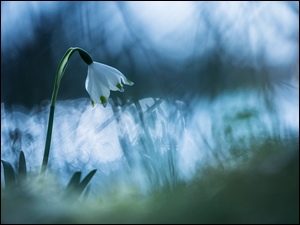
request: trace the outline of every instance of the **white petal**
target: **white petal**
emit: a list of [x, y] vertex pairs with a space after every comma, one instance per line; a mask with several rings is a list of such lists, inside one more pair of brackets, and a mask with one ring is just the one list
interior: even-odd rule
[[124, 84], [132, 86], [133, 84], [134, 86], [134, 83], [128, 79], [127, 79], [122, 73], [121, 78]]
[[86, 84], [85, 82], [86, 89], [89, 94], [91, 98], [94, 102], [95, 104], [99, 103], [103, 103], [104, 102], [100, 100], [101, 96], [103, 96], [102, 99], [106, 99], [106, 104], [102, 104], [105, 106], [107, 103], [107, 99], [109, 98], [110, 92], [109, 86], [105, 76], [100, 75], [102, 74], [97, 74], [97, 71], [93, 65], [94, 63], [88, 66], [88, 74], [86, 80]]
[[98, 65], [99, 73], [101, 70], [101, 72], [106, 78], [109, 84], [110, 89], [114, 91], [118, 90], [119, 91], [123, 92], [124, 90], [121, 81], [121, 77], [124, 76], [120, 71], [114, 68], [104, 64], [94, 62]]

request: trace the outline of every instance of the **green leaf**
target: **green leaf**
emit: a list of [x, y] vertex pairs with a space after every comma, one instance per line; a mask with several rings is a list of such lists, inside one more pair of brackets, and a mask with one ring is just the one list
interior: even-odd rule
[[[62, 200], [67, 200], [70, 202], [68, 203], [73, 203], [78, 200], [83, 191], [90, 181], [96, 172], [98, 170], [94, 169], [96, 170], [92, 170], [89, 174], [88, 173], [85, 177], [80, 183], [80, 180], [81, 172], [78, 172], [74, 173], [74, 174], [70, 180], [62, 197]], [[86, 191], [89, 192], [89, 190]]]
[[78, 171], [74, 173], [69, 182], [63, 194], [62, 199], [65, 200], [71, 200], [72, 196], [79, 185], [80, 181], [81, 173], [82, 172]]
[[87, 175], [86, 176], [81, 182], [79, 185], [78, 190], [79, 193], [80, 191], [80, 195], [81, 194], [92, 178], [96, 172], [97, 170], [95, 169], [93, 170]]
[[3, 165], [4, 171], [4, 175], [5, 187], [8, 188], [12, 187], [16, 185], [15, 173], [13, 168], [12, 165], [4, 160], [1, 160], [1, 161]]
[[27, 174], [27, 170], [25, 156], [23, 151], [20, 152], [19, 161], [18, 176], [20, 182], [21, 182], [25, 180], [26, 180]]
[[68, 184], [66, 188], [67, 190], [70, 189], [70, 190], [72, 189], [80, 183], [81, 172], [79, 171], [78, 171], [74, 173]]
[[82, 203], [83, 204], [85, 204], [87, 198], [90, 192], [90, 189], [91, 185], [88, 185], [85, 192], [83, 196]]

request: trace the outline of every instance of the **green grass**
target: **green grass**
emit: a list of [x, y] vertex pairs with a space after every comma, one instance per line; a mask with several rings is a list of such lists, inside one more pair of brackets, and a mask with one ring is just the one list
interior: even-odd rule
[[178, 182], [174, 190], [166, 189], [154, 190], [146, 195], [141, 193], [134, 183], [122, 187], [112, 181], [110, 192], [103, 199], [100, 194], [91, 198], [87, 198], [86, 202], [78, 201], [75, 205], [61, 199], [62, 187], [50, 175], [42, 184], [32, 173], [29, 177], [26, 185], [1, 190], [1, 223], [289, 223], [299, 223], [299, 154], [298, 139], [291, 145], [286, 142], [268, 139], [256, 150], [254, 155], [248, 162], [240, 164], [234, 168], [226, 168], [216, 165], [199, 170], [195, 178], [188, 182]]

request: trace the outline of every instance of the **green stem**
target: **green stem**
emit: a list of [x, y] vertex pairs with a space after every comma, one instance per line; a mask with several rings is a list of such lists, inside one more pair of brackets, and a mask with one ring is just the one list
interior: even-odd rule
[[84, 50], [80, 48], [76, 47], [70, 47], [66, 52], [60, 62], [57, 72], [54, 85], [51, 102], [50, 108], [50, 112], [49, 116], [47, 133], [45, 147], [42, 165], [41, 174], [45, 174], [47, 168], [50, 150], [51, 139], [52, 135], [53, 122], [54, 118], [54, 113], [56, 100], [59, 88], [60, 82], [63, 76], [67, 66], [70, 58], [75, 51], [79, 51], [79, 53], [82, 59], [89, 65], [93, 62], [93, 61], [89, 54]]

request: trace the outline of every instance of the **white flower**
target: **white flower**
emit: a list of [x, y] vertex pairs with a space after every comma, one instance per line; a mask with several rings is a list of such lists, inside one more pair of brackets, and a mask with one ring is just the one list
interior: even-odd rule
[[86, 89], [90, 96], [92, 104], [94, 108], [98, 103], [102, 103], [105, 108], [110, 94], [110, 90], [115, 91], [119, 91], [123, 92], [124, 90], [121, 81], [125, 84], [132, 86], [134, 83], [125, 77], [121, 72], [114, 68], [104, 64], [96, 62], [91, 63], [93, 64], [88, 65], [88, 72], [85, 84]]

